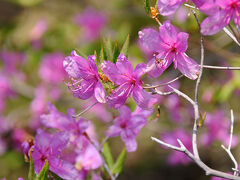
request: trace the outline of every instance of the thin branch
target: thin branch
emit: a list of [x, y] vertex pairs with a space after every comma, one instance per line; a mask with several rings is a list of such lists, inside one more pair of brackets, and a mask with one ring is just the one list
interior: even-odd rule
[[222, 66], [216, 66], [204, 65], [201, 67], [209, 69], [222, 70], [240, 70], [240, 67], [230, 67], [224, 66], [226, 67]]
[[185, 99], [190, 102], [193, 106], [195, 106], [195, 102], [188, 96], [182, 92], [176, 89], [169, 85], [167, 86], [172, 89], [174, 92], [175, 93], [179, 96], [183, 97]]
[[[203, 71], [204, 57], [204, 43], [203, 36], [200, 31], [201, 41], [200, 39], [201, 49], [201, 55], [200, 66], [200, 70], [199, 75], [196, 82], [195, 91], [194, 115], [195, 115], [194, 122], [192, 138], [192, 141], [193, 153], [196, 158], [200, 159], [197, 146], [197, 121], [199, 118], [199, 109], [198, 104], [199, 86], [200, 84]], [[199, 32], [201, 28], [200, 26], [200, 23], [195, 11], [192, 11], [193, 14], [195, 18], [199, 28]]]
[[179, 76], [172, 80], [165, 83], [157, 84], [159, 85], [147, 86], [143, 87], [143, 89], [151, 89], [156, 88], [162, 86], [168, 85], [178, 80], [184, 76], [182, 75]]
[[183, 144], [179, 139], [177, 139], [178, 143], [179, 143], [180, 147], [169, 144], [162, 141], [156, 138], [152, 137], [151, 138], [152, 140], [162, 145], [174, 150], [185, 153], [188, 157], [192, 159], [197, 165], [205, 171], [206, 175], [210, 175], [224, 178], [232, 180], [240, 180], [240, 177], [236, 176], [226, 173], [212, 169], [205, 164], [198, 158], [191, 153]]
[[80, 116], [89, 110], [98, 103], [98, 101], [94, 103], [89, 106], [85, 109], [79, 113], [75, 115], [72, 115], [73, 118], [76, 118]]
[[233, 34], [236, 38], [239, 43], [239, 35], [238, 37], [237, 33], [231, 25], [232, 24], [228, 24], [228, 26], [232, 32]]
[[84, 134], [85, 136], [89, 141], [98, 151], [101, 155], [103, 161], [103, 165], [111, 179], [111, 180], [115, 180], [116, 178], [112, 173], [105, 160], [103, 155], [103, 151], [101, 147], [100, 149], [94, 142], [93, 140], [92, 142], [92, 140], [87, 133]]
[[221, 145], [221, 146], [227, 153], [233, 162], [235, 167], [233, 168], [235, 177], [237, 174], [238, 176], [238, 164], [231, 151], [232, 141], [233, 134], [234, 120], [233, 110], [231, 110], [231, 122], [230, 135], [229, 144], [227, 149], [224, 145]]
[[226, 34], [239, 46], [240, 46], [240, 44], [234, 35], [225, 27], [223, 29]]
[[156, 94], [164, 96], [170, 95], [174, 93], [174, 91], [164, 92], [160, 91], [155, 88], [155, 91], [151, 94]]

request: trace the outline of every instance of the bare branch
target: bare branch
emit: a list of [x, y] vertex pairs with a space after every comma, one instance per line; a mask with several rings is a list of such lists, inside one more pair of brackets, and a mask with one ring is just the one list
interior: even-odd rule
[[178, 138], [177, 140], [180, 146], [180, 147], [175, 146], [164, 142], [154, 137], [151, 137], [152, 140], [162, 145], [174, 150], [185, 153], [188, 157], [192, 159], [197, 165], [205, 171], [206, 175], [211, 175], [228, 179], [233, 180], [240, 180], [240, 177], [236, 176], [226, 173], [212, 169], [209, 167], [198, 158], [195, 156], [187, 149], [186, 148], [180, 140]]
[[227, 149], [224, 145], [221, 145], [221, 146], [227, 153], [233, 162], [235, 167], [233, 168], [235, 177], [237, 174], [238, 176], [238, 164], [231, 151], [232, 141], [233, 134], [234, 120], [233, 110], [231, 110], [231, 122], [230, 135], [229, 144]]
[[174, 93], [174, 91], [164, 92], [160, 91], [155, 88], [155, 91], [151, 94], [158, 94], [163, 96], [170, 95]]
[[188, 96], [182, 92], [176, 89], [169, 85], [167, 86], [172, 89], [177, 95], [182, 97], [188, 101], [194, 106], [195, 106], [195, 102]]
[[165, 83], [157, 84], [159, 85], [147, 86], [143, 87], [143, 89], [152, 89], [162, 86], [168, 85], [178, 80], [184, 76], [182, 75], [179, 76], [172, 80]]
[[92, 104], [85, 109], [79, 113], [75, 115], [72, 115], [73, 118], [75, 118], [79, 117], [83, 114], [89, 110], [99, 102], [96, 102]]
[[217, 66], [203, 65], [203, 68], [211, 69], [218, 70], [240, 70], [240, 67], [228, 67], [224, 66], [226, 67], [221, 66]]

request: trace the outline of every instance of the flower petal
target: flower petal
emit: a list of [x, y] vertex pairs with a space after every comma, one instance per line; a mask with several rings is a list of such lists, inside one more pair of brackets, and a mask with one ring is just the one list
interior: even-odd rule
[[190, 58], [186, 55], [182, 53], [178, 53], [180, 54], [176, 54], [177, 67], [182, 74], [189, 78], [193, 80], [197, 78], [200, 70], [200, 66], [192, 59]]
[[93, 95], [96, 82], [94, 81], [88, 81], [84, 80], [77, 88], [72, 90], [74, 97], [79, 98], [83, 100], [85, 100], [89, 98]]
[[136, 137], [131, 130], [127, 130], [121, 134], [121, 137], [123, 141], [125, 144], [127, 151], [130, 152], [136, 151], [137, 147]]
[[157, 102], [157, 98], [153, 98], [155, 97], [145, 91], [140, 85], [136, 85], [133, 90], [133, 97], [139, 107], [144, 108], [142, 109], [150, 108], [154, 105], [153, 104]]
[[127, 82], [121, 85], [116, 89], [113, 91], [112, 92], [107, 98], [108, 105], [111, 109], [113, 106], [114, 108], [118, 108], [124, 104], [127, 99], [130, 95], [132, 91], [133, 87], [134, 86]]
[[153, 52], [158, 50], [160, 46], [160, 39], [159, 32], [158, 32], [155, 30], [151, 28], [148, 28], [144, 29], [138, 32], [139, 38], [139, 44], [140, 42], [141, 46], [143, 49], [147, 49], [148, 52]]
[[98, 102], [102, 103], [106, 103], [105, 92], [103, 87], [100, 81], [98, 81], [96, 85], [94, 90], [95, 98], [96, 98]]
[[133, 73], [133, 69], [132, 65], [127, 59], [124, 54], [120, 54], [117, 59], [116, 65], [121, 74], [130, 75]]
[[188, 40], [189, 34], [184, 32], [180, 32], [179, 34], [178, 32], [177, 38], [177, 42], [176, 47], [178, 52], [185, 52], [187, 50], [188, 46]]
[[219, 10], [214, 14], [205, 19], [201, 24], [201, 33], [204, 35], [212, 35], [218, 33], [220, 31], [230, 22], [231, 18], [228, 13], [227, 11], [221, 10], [221, 11]]
[[116, 64], [113, 63], [109, 61], [105, 61], [105, 59], [101, 65], [101, 70], [110, 80], [116, 84], [120, 85], [121, 84], [124, 82], [122, 78], [121, 79], [121, 75], [116, 65]]
[[135, 68], [133, 75], [134, 77], [138, 79], [139, 78], [146, 73], [146, 64], [142, 63], [138, 64]]
[[164, 22], [162, 26], [159, 27], [159, 34], [162, 42], [163, 42], [168, 45], [174, 44], [177, 40], [178, 31], [177, 28], [176, 28], [171, 24], [169, 20], [168, 20]]
[[159, 13], [164, 16], [168, 16], [174, 14], [176, 10], [180, 7], [185, 0], [158, 0], [158, 5], [157, 3], [158, 7]]
[[120, 134], [122, 130], [119, 126], [113, 125], [111, 126], [107, 129], [106, 134], [107, 136], [112, 137], [120, 135]]

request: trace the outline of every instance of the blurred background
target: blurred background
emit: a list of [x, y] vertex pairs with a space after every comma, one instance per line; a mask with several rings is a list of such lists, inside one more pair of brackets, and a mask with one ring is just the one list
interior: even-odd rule
[[[95, 49], [99, 54], [103, 39], [111, 39], [112, 45], [122, 46], [129, 33], [130, 37], [129, 60], [134, 64], [148, 61], [148, 54], [138, 46], [138, 31], [146, 27], [158, 28], [157, 22], [144, 11], [144, 4], [142, 0], [7, 0], [0, 0], [0, 179], [4, 177], [9, 180], [14, 180], [20, 177], [27, 179], [28, 165], [24, 160], [24, 155], [21, 149], [21, 143], [28, 138], [35, 136], [35, 130], [41, 126], [40, 119], [41, 114], [47, 113], [47, 102], [52, 102], [62, 112], [66, 113], [68, 108], [74, 108], [77, 112], [91, 104], [91, 100], [84, 101], [74, 98], [62, 80], [67, 79], [62, 66], [62, 62], [65, 56], [70, 55], [72, 50], [77, 49], [87, 55], [94, 54]], [[164, 148], [153, 142], [149, 137], [154, 136], [171, 143], [177, 143], [175, 138], [180, 138], [187, 147], [191, 148], [191, 131], [193, 123], [193, 110], [190, 104], [177, 96], [173, 95], [167, 97], [159, 97], [160, 116], [156, 106], [155, 111], [148, 121], [148, 125], [142, 129], [138, 138], [138, 148], [136, 152], [128, 153], [123, 171], [119, 177], [120, 180], [131, 179], [144, 180], [148, 179], [179, 180], [205, 180], [209, 179], [202, 170], [183, 155]], [[221, 146], [221, 144], [228, 144], [230, 121], [230, 109], [234, 110], [235, 118], [233, 152], [238, 163], [240, 159], [239, 130], [240, 126], [239, 121], [240, 75], [239, 71], [222, 71], [204, 70], [200, 91], [200, 110], [203, 115], [206, 111], [206, 118], [204, 126], [199, 131], [199, 149], [202, 160], [211, 167], [227, 172], [231, 171], [233, 164]], [[221, 32], [216, 35], [205, 38], [206, 57], [205, 64], [211, 65], [240, 66], [240, 50], [225, 33]], [[200, 57], [200, 38], [197, 25], [188, 8], [182, 6], [174, 16], [159, 19], [163, 21], [169, 18], [180, 30], [190, 33], [188, 55], [199, 63]], [[102, 105], [98, 107], [94, 107], [83, 116], [92, 120], [99, 140], [103, 139], [104, 132], [116, 115], [116, 112]], [[179, 82], [173, 84], [190, 96], [194, 97], [195, 82], [183, 77]], [[150, 81], [147, 76], [142, 80], [155, 84], [169, 80], [177, 76], [180, 73], [171, 66], [160, 78]], [[124, 145], [119, 137], [108, 140], [115, 158], [118, 155]], [[135, 105], [130, 99], [127, 104], [134, 110]], [[204, 19], [204, 14], [198, 14], [200, 20]]]

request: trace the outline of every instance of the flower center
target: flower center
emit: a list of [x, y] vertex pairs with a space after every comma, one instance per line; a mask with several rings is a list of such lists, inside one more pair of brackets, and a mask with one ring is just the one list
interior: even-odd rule
[[135, 85], [136, 81], [133, 79], [131, 79], [130, 83], [132, 84], [130, 85]]
[[45, 161], [47, 159], [43, 154], [41, 157], [41, 161]]
[[171, 52], [176, 52], [176, 47], [174, 46], [171, 47]]
[[121, 122], [120, 125], [121, 128], [124, 129], [125, 129], [127, 125], [126, 122]]

